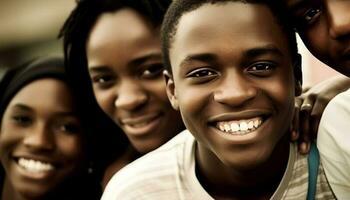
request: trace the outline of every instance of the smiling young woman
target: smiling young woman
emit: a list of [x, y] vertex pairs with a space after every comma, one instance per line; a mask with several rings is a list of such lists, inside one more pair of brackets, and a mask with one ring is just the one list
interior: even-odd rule
[[90, 154], [92, 145], [87, 125], [82, 119], [84, 115], [71, 90], [64, 69], [63, 58], [50, 58], [36, 60], [17, 68], [11, 69], [6, 73], [0, 84], [1, 93], [0, 104], [0, 151], [1, 165], [5, 172], [1, 178], [1, 199], [7, 200], [38, 199], [98, 199], [101, 193], [101, 189], [90, 168], [90, 164], [93, 160]]

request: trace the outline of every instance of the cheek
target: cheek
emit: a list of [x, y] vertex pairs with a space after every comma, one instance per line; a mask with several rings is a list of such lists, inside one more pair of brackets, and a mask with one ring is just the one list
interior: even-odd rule
[[165, 108], [170, 109], [170, 108], [172, 109], [171, 105], [166, 93], [166, 89], [165, 80], [162, 79], [164, 78], [159, 78], [161, 79], [154, 80], [147, 83], [143, 83], [145, 87], [145, 88], [150, 96], [152, 96], [155, 101], [157, 101], [157, 105], [161, 105]]
[[310, 29], [302, 33], [300, 33], [300, 36], [310, 52], [316, 56], [320, 58], [324, 58], [328, 53], [329, 49], [329, 41], [328, 30], [325, 25], [324, 26], [321, 22], [320, 24], [316, 24], [314, 28], [310, 28]]
[[[202, 126], [203, 121], [207, 115], [207, 110], [208, 112], [207, 106], [209, 105], [209, 101], [210, 93], [208, 89], [200, 88], [191, 88], [191, 86], [184, 86], [183, 88], [179, 87], [175, 90], [177, 90], [178, 98], [179, 106], [181, 114], [183, 118], [183, 120], [189, 130], [198, 129]], [[198, 132], [196, 131], [191, 131], [194, 132]], [[203, 131], [198, 131], [201, 132]]]
[[62, 135], [56, 138], [57, 144], [57, 150], [62, 154], [60, 155], [64, 156], [67, 161], [76, 163], [83, 159], [84, 158], [85, 150], [85, 144], [81, 136], [77, 135]]
[[294, 100], [295, 96], [294, 89], [294, 83], [293, 79], [288, 76], [284, 78], [284, 80], [277, 81], [273, 83], [272, 82], [270, 86], [269, 91], [271, 91], [269, 95], [270, 99], [274, 102], [275, 106], [275, 108], [279, 114], [280, 115], [280, 119], [289, 121], [290, 120], [294, 110]]
[[105, 90], [101, 90], [94, 88], [94, 94], [97, 101], [97, 102], [104, 112], [108, 114], [109, 116], [113, 116], [115, 106], [114, 105], [115, 96], [114, 93], [113, 89]]
[[[0, 130], [0, 154], [2, 155], [11, 149], [14, 148], [17, 143], [22, 142], [20, 141], [24, 138], [22, 136], [24, 135], [23, 131], [16, 129], [16, 127], [13, 127], [7, 124], [10, 124], [4, 120]], [[3, 158], [3, 156], [0, 157]]]

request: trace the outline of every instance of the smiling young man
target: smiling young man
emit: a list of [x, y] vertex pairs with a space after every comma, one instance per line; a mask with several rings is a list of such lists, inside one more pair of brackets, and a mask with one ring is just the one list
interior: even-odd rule
[[[301, 77], [299, 59], [293, 30], [284, 23], [284, 18], [269, 1], [247, 1], [177, 0], [172, 3], [163, 22], [162, 32], [163, 52], [166, 68], [165, 72], [168, 96], [174, 108], [180, 111], [183, 120], [187, 129], [163, 146], [131, 164], [115, 175], [107, 186], [102, 199], [201, 199], [306, 199], [308, 188], [307, 156], [297, 154], [296, 145], [289, 142], [290, 129], [294, 108], [294, 97], [300, 94]], [[316, 198], [334, 199], [321, 166], [318, 172]]]
[[[330, 67], [334, 69], [348, 77], [350, 77], [350, 1], [346, 0], [284, 0], [288, 11], [292, 17], [295, 28], [312, 54]], [[327, 178], [331, 185], [333, 191], [338, 199], [350, 199], [350, 140], [348, 128], [348, 123], [350, 119], [350, 89], [336, 96], [327, 106], [323, 114], [318, 128], [317, 143], [322, 163], [324, 167]]]

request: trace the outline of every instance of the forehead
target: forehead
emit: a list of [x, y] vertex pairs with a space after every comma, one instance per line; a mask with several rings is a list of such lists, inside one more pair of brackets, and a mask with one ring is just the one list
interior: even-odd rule
[[71, 109], [73, 105], [73, 99], [71, 95], [70, 91], [67, 85], [61, 80], [53, 78], [44, 78], [33, 81], [24, 87], [14, 96], [9, 105], [18, 104], [25, 104], [34, 107], [41, 108], [45, 108], [49, 110], [56, 109], [56, 110], [65, 109]]
[[[182, 16], [179, 21], [178, 27], [170, 52], [170, 57], [185, 58], [188, 54], [207, 53], [219, 53], [222, 49], [234, 52], [243, 52], [248, 49], [264, 46], [274, 46], [284, 53], [289, 54], [288, 50], [287, 37], [268, 7], [260, 4], [246, 4], [239, 2], [229, 2], [229, 3], [210, 5], [212, 4], [206, 4], [201, 7]], [[172, 66], [177, 66], [178, 63], [172, 62]]]
[[92, 30], [88, 39], [88, 46], [91, 48], [96, 48], [110, 44], [111, 41], [122, 41], [124, 40], [137, 41], [146, 37], [153, 36], [157, 30], [153, 27], [149, 21], [134, 10], [129, 8], [123, 8], [115, 12], [109, 13], [104, 13], [99, 17]]

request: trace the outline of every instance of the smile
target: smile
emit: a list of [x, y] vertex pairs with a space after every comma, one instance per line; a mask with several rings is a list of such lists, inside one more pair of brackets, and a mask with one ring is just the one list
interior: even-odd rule
[[232, 134], [237, 135], [244, 135], [254, 131], [259, 128], [262, 124], [263, 123], [263, 119], [260, 117], [256, 117], [254, 118], [242, 120], [225, 121], [217, 122], [216, 124], [216, 128], [223, 132]]
[[157, 118], [153, 118], [151, 119], [145, 119], [147, 120], [137, 122], [125, 123], [125, 125], [130, 126], [134, 128], [138, 128], [143, 127], [147, 125], [152, 122], [152, 121], [156, 119]]
[[122, 120], [122, 126], [124, 127], [124, 131], [133, 135], [143, 135], [143, 134], [151, 132], [159, 126], [161, 122], [162, 115], [158, 113], [156, 113], [154, 114], [145, 115], [143, 116], [134, 118], [130, 118]]
[[54, 170], [55, 167], [52, 164], [36, 160], [23, 158], [19, 158], [18, 161], [18, 165], [23, 169], [29, 172], [36, 173], [48, 172], [49, 171]]

